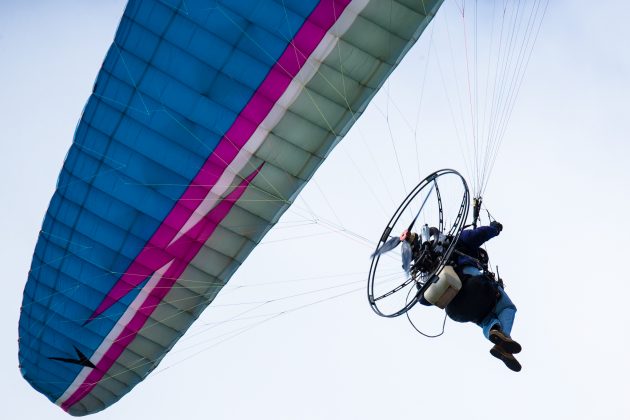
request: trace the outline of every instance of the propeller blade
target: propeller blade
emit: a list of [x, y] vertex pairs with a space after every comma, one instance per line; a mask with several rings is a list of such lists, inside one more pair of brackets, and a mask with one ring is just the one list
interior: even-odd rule
[[410, 244], [406, 241], [404, 241], [402, 245], [402, 266], [407, 275], [409, 274], [411, 265], [412, 257], [412, 249]]
[[371, 255], [372, 258], [377, 255], [381, 255], [394, 249], [398, 246], [401, 241], [401, 239], [397, 237], [392, 237], [389, 239]]
[[436, 186], [436, 181], [434, 180], [432, 185], [426, 196], [423, 201], [421, 206], [416, 215], [412, 221], [407, 229], [411, 233], [412, 229], [416, 222], [420, 214], [427, 202], [433, 190]]

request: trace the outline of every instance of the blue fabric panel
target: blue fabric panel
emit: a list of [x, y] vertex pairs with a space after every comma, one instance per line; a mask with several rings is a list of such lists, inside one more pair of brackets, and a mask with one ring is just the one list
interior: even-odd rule
[[317, 0], [257, 0], [221, 1], [131, 0], [128, 5], [95, 82], [93, 93], [87, 103], [59, 177], [36, 247], [24, 295], [19, 327], [20, 341], [19, 359], [23, 375], [37, 389], [55, 402], [82, 369], [77, 365], [50, 359], [54, 357], [76, 358], [75, 346], [89, 358], [137, 294], [139, 287], [92, 322], [86, 322], [103, 298], [143, 248], [246, 104], [316, 4]]

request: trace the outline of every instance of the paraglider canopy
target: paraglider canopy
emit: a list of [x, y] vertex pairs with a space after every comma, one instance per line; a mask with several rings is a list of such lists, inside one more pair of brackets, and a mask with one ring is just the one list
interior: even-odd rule
[[443, 0], [421, 2], [368, 0], [284, 0], [201, 1], [130, 0], [79, 123], [40, 232], [24, 292], [19, 324], [19, 361], [22, 375], [34, 388], [72, 415], [87, 415], [109, 407], [150, 374], [204, 310], [287, 209], [331, 151], [340, 142], [384, 82], [430, 22]]

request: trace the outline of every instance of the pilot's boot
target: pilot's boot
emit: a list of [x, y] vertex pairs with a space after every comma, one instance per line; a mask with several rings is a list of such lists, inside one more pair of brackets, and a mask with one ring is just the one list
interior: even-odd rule
[[489, 333], [489, 340], [497, 346], [501, 348], [504, 352], [512, 354], [519, 353], [522, 349], [520, 344], [507, 335], [502, 332], [499, 328], [493, 328]]
[[512, 354], [507, 352], [498, 345], [494, 345], [490, 351], [493, 356], [503, 361], [506, 366], [513, 371], [518, 372], [521, 370], [521, 365]]

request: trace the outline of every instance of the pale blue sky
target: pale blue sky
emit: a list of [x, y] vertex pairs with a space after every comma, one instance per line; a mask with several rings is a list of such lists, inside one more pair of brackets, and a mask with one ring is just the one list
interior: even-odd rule
[[[447, 323], [445, 336], [431, 341], [416, 334], [403, 319], [381, 319], [371, 312], [363, 288], [369, 264], [370, 246], [329, 230], [324, 223], [274, 230], [242, 266], [216, 303], [148, 379], [111, 408], [91, 418], [116, 419], [142, 416], [154, 419], [366, 419], [449, 418], [488, 419], [509, 411], [511, 419], [618, 419], [630, 416], [628, 376], [630, 372], [626, 273], [630, 175], [627, 160], [630, 153], [630, 26], [630, 7], [623, 1], [552, 0], [485, 197], [487, 204], [506, 229], [489, 247], [519, 309], [513, 334], [523, 345], [523, 371], [515, 375], [488, 354], [489, 346], [476, 326]], [[70, 418], [22, 380], [17, 367], [17, 326], [21, 296], [37, 234], [73, 133], [124, 8], [124, 1], [4, 1], [0, 5], [0, 136], [3, 146], [0, 187], [3, 242], [0, 258], [5, 269], [5, 292], [1, 295], [0, 398], [6, 418], [39, 419]], [[311, 212], [365, 238], [376, 240], [387, 220], [382, 209], [396, 207], [387, 196], [404, 197], [398, 176], [382, 111], [390, 109], [392, 122], [399, 118], [393, 104], [415, 119], [427, 48], [421, 44], [409, 54], [384, 90], [375, 103], [323, 166], [283, 221], [302, 220]], [[428, 75], [421, 119], [421, 173], [445, 166], [463, 167], [450, 116], [440, 105], [441, 88], [435, 72]], [[252, 307], [244, 304], [335, 286], [339, 288], [265, 305], [258, 313], [289, 311], [222, 343], [211, 323]], [[409, 130], [393, 127], [405, 170], [418, 174]], [[372, 178], [370, 150], [378, 154], [388, 179]], [[256, 319], [219, 331], [232, 331]], [[373, 194], [383, 198], [375, 204]], [[223, 305], [244, 303], [237, 308]]]

